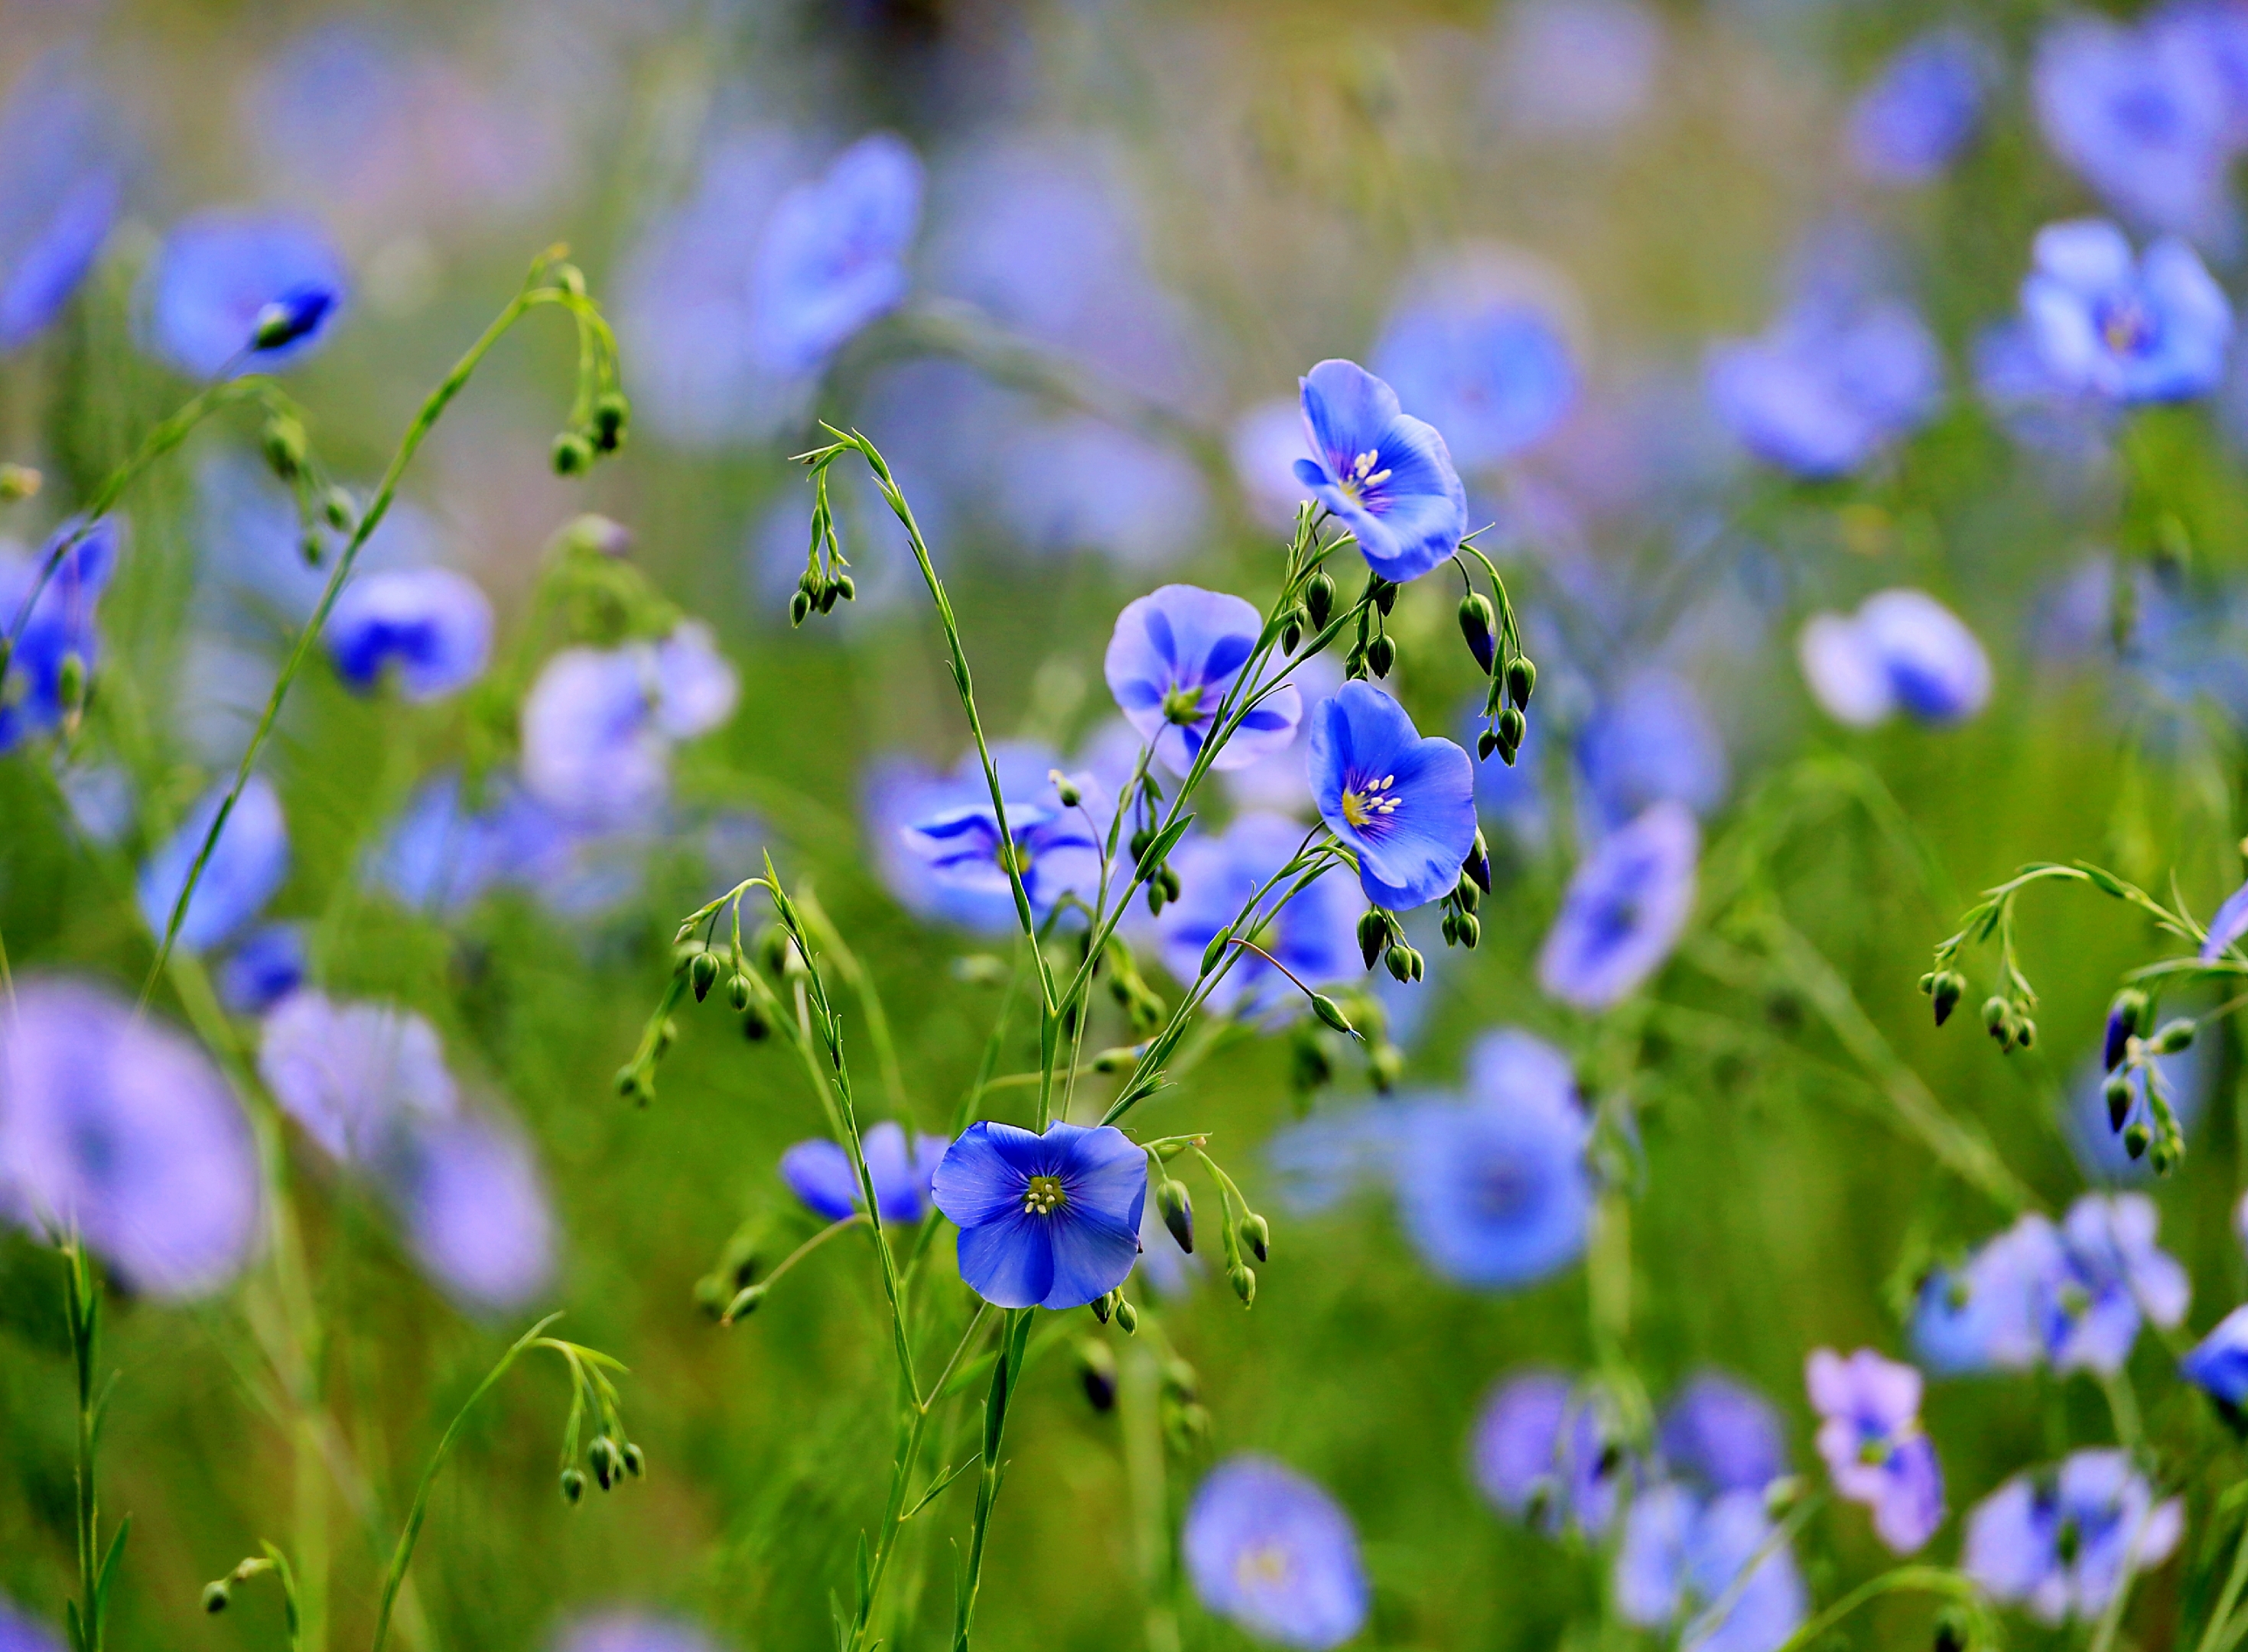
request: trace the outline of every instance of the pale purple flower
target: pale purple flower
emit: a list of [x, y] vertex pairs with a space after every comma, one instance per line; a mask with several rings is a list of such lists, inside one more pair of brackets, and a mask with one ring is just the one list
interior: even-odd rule
[[1923, 1379], [1912, 1367], [1886, 1360], [1870, 1348], [1861, 1348], [1847, 1359], [1826, 1348], [1813, 1350], [1806, 1363], [1806, 1388], [1813, 1408], [1822, 1419], [1816, 1442], [1838, 1494], [1871, 1507], [1876, 1533], [1891, 1550], [1908, 1554], [1924, 1546], [1944, 1518], [1941, 1467], [1919, 1416]]
[[379, 1157], [393, 1137], [412, 1121], [450, 1119], [458, 1110], [457, 1091], [436, 1032], [426, 1018], [411, 1011], [378, 1003], [338, 1003], [309, 988], [289, 995], [264, 1018], [257, 1060], [260, 1076], [277, 1101], [332, 1159], [340, 1163], [364, 1163]]
[[2156, 1503], [2152, 1488], [2121, 1450], [2075, 1451], [2057, 1466], [2015, 1476], [1970, 1511], [1961, 1568], [1998, 1601], [2019, 1605], [2041, 1623], [2097, 1620], [2133, 1573], [2154, 1570], [2170, 1556], [2183, 1533], [2183, 1505], [2177, 1498]]

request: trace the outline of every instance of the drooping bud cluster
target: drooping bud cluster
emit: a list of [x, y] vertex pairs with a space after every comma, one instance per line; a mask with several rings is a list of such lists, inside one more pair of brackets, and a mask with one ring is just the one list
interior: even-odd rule
[[1923, 975], [1919, 984], [1922, 991], [1932, 997], [1935, 1024], [1940, 1028], [1945, 1024], [1963, 997], [1967, 986], [1966, 978], [1955, 970], [1943, 969]]
[[579, 387], [569, 425], [554, 438], [550, 456], [556, 474], [569, 476], [588, 473], [597, 459], [615, 454], [624, 443], [629, 424], [630, 403], [621, 389], [614, 346], [605, 323], [586, 326], [587, 305], [582, 273], [572, 264], [562, 263], [552, 271], [556, 286], [580, 312]]
[[856, 587], [836, 533], [828, 490], [827, 466], [822, 462], [813, 467], [814, 502], [806, 566], [790, 603], [791, 627], [800, 627], [813, 613], [828, 614], [839, 600], [855, 600]]
[[2168, 1175], [2182, 1159], [2184, 1148], [2183, 1130], [2158, 1059], [2190, 1049], [2198, 1032], [2195, 1021], [2176, 1018], [2156, 1028], [2155, 1002], [2144, 991], [2127, 987], [2111, 1003], [2105, 1030], [2103, 1059], [2108, 1073], [2101, 1090], [2111, 1131], [2119, 1134], [2130, 1159], [2146, 1158], [2158, 1175]]
[[1470, 586], [1457, 607], [1458, 625], [1472, 657], [1489, 681], [1483, 711], [1486, 725], [1477, 736], [1477, 752], [1479, 761], [1498, 754], [1508, 765], [1513, 765], [1526, 734], [1526, 710], [1538, 675], [1535, 665], [1521, 650], [1516, 619], [1504, 586], [1490, 562], [1470, 545], [1463, 545], [1484, 562], [1498, 595], [1497, 605]]
[[1481, 896], [1491, 891], [1491, 873], [1487, 844], [1479, 827], [1456, 887], [1443, 898], [1443, 935], [1446, 946], [1459, 945], [1471, 950], [1478, 945], [1481, 933], [1478, 910]]
[[1394, 609], [1400, 586], [1375, 573], [1369, 573], [1360, 603], [1356, 638], [1345, 660], [1345, 675], [1347, 679], [1386, 678], [1395, 661], [1396, 648], [1386, 628], [1387, 618]]

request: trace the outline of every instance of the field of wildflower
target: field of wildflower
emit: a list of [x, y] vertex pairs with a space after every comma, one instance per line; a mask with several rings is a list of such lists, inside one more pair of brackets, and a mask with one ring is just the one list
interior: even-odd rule
[[1033, 1652], [2237, 1649], [2248, 1635], [2248, 0], [1850, 6], [1835, 0], [0, 0], [0, 1652]]

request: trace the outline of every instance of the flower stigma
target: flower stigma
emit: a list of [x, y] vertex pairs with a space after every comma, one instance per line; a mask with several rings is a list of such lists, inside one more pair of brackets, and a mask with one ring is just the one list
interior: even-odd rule
[[1045, 1216], [1050, 1215], [1066, 1203], [1066, 1196], [1059, 1178], [1050, 1175], [1037, 1175], [1030, 1177], [1024, 1196], [1024, 1209], [1026, 1213]]

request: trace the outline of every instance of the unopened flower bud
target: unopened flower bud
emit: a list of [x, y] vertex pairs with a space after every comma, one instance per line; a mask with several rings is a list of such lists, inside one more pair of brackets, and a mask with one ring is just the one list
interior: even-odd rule
[[1481, 893], [1474, 881], [1463, 869], [1453, 890], [1454, 898], [1462, 912], [1473, 913], [1478, 908]]
[[799, 627], [809, 616], [812, 609], [812, 597], [807, 593], [799, 589], [791, 599], [789, 611], [792, 627]]
[[856, 593], [855, 579], [849, 572], [846, 572], [836, 574], [833, 582], [833, 588], [840, 600], [846, 601], [855, 600]]
[[645, 1477], [646, 1467], [644, 1454], [637, 1443], [628, 1442], [621, 1448], [621, 1461], [626, 1472], [634, 1478]]
[[1985, 1030], [1997, 1038], [2004, 1032], [2010, 1017], [2010, 1007], [2004, 997], [1995, 995], [1986, 1000], [1981, 1011]]
[[340, 532], [350, 528], [354, 518], [354, 504], [349, 493], [339, 485], [326, 489], [322, 497], [321, 507], [322, 514], [328, 525]]
[[2118, 1073], [2110, 1076], [2102, 1086], [2111, 1132], [2121, 1131], [2135, 1098], [2128, 1074]]
[[750, 984], [745, 976], [737, 973], [730, 977], [728, 986], [728, 999], [732, 1009], [738, 1012], [745, 1012], [750, 1008], [752, 998]]
[[1500, 742], [1495, 730], [1487, 727], [1479, 732], [1476, 742], [1478, 761], [1487, 761], [1499, 748]]
[[593, 449], [583, 433], [572, 430], [561, 432], [554, 438], [551, 456], [553, 470], [559, 475], [565, 476], [581, 475], [590, 469], [593, 459]]
[[1375, 606], [1385, 617], [1393, 612], [1400, 587], [1398, 584], [1374, 575], [1369, 579], [1369, 592]]
[[613, 390], [602, 393], [594, 401], [593, 417], [593, 444], [604, 453], [614, 452], [622, 443], [629, 419], [629, 401], [620, 392]]
[[1240, 1264], [1229, 1268], [1227, 1276], [1229, 1284], [1245, 1306], [1252, 1306], [1256, 1292], [1257, 1279], [1255, 1271], [1245, 1264]]
[[1519, 749], [1526, 731], [1526, 721], [1521, 710], [1511, 705], [1501, 711], [1497, 723], [1497, 730], [1502, 748]]
[[1336, 588], [1331, 577], [1323, 572], [1315, 574], [1306, 582], [1304, 597], [1305, 608], [1313, 628], [1324, 628], [1331, 617], [1336, 595]]
[[1505, 667], [1504, 680], [1507, 696], [1516, 708], [1525, 710], [1535, 687], [1538, 673], [1534, 662], [1526, 656], [1518, 655]]
[[1487, 675], [1492, 668], [1496, 647], [1494, 612], [1489, 600], [1479, 593], [1470, 592], [1461, 599], [1457, 610], [1457, 620], [1463, 637], [1480, 669]]
[[1444, 945], [1450, 947], [1456, 944], [1458, 940], [1457, 917], [1453, 912], [1446, 911], [1440, 929]]
[[202, 1607], [208, 1614], [215, 1615], [226, 1610], [230, 1602], [230, 1589], [226, 1580], [221, 1580], [207, 1584], [202, 1593]]
[[1395, 646], [1390, 638], [1385, 634], [1373, 638], [1366, 647], [1366, 663], [1375, 677], [1386, 679], [1395, 660]]
[[2117, 993], [2111, 1004], [2106, 1025], [2103, 1043], [2103, 1066], [2111, 1073], [2123, 1061], [2130, 1038], [2144, 1030], [2150, 1017], [2151, 1006], [2145, 992], [2135, 988], [2127, 988]]
[[566, 1504], [575, 1506], [582, 1500], [586, 1485], [585, 1475], [573, 1466], [561, 1470], [559, 1484], [561, 1493]]
[[1058, 769], [1051, 769], [1049, 772], [1049, 778], [1053, 785], [1060, 805], [1066, 808], [1074, 808], [1080, 803], [1082, 795], [1077, 785]]
[[1425, 962], [1423, 955], [1415, 948], [1408, 946], [1405, 949], [1408, 954], [1411, 981], [1418, 982], [1423, 978]]
[[1389, 939], [1389, 927], [1386, 915], [1378, 909], [1370, 908], [1358, 920], [1357, 936], [1366, 968], [1370, 970]]
[[1109, 1323], [1121, 1294], [1120, 1290], [1113, 1289], [1092, 1299], [1088, 1306], [1098, 1322], [1103, 1325]]
[[323, 287], [307, 285], [261, 307], [255, 319], [250, 348], [260, 353], [278, 349], [304, 338], [316, 329], [335, 303], [335, 293]]
[[1336, 1031], [1355, 1038], [1356, 1031], [1340, 1006], [1328, 996], [1314, 993], [1311, 998], [1312, 1008], [1320, 1021]]
[[1384, 955], [1384, 963], [1394, 979], [1402, 984], [1408, 983], [1412, 979], [1411, 949], [1401, 942], [1389, 946]]
[[1939, 1028], [1946, 1023], [1963, 997], [1967, 984], [1964, 977], [1949, 970], [1936, 972], [1930, 991], [1935, 1023]]
[[269, 420], [261, 435], [262, 449], [270, 466], [283, 481], [293, 481], [302, 470], [306, 454], [306, 435], [301, 422], [290, 415], [278, 415]]
[[1191, 1254], [1194, 1249], [1193, 1217], [1189, 1192], [1185, 1184], [1175, 1178], [1167, 1177], [1157, 1188], [1157, 1206], [1162, 1220], [1182, 1251]]
[[1088, 1338], [1078, 1346], [1079, 1375], [1088, 1402], [1097, 1412], [1107, 1413], [1115, 1406], [1118, 1387], [1118, 1372], [1114, 1356], [1106, 1342]]
[[2149, 1164], [2157, 1176], [2167, 1177], [2176, 1169], [2181, 1155], [2180, 1144], [2169, 1134], [2165, 1133], [2153, 1140], [2149, 1155]]
[[2035, 1020], [2025, 1015], [2018, 1015], [2014, 1018], [2011, 1030], [2015, 1046], [2025, 1050], [2033, 1046], [2037, 1034]]
[[715, 955], [706, 950], [695, 955], [689, 965], [689, 984], [695, 998], [698, 1004], [705, 1000], [719, 973], [718, 961]]
[[1293, 655], [1300, 645], [1303, 638], [1303, 629], [1299, 613], [1292, 611], [1284, 625], [1279, 640], [1284, 655]]
[[2190, 1047], [2196, 1036], [2197, 1027], [2195, 1021], [2185, 1018], [2176, 1018], [2163, 1025], [2150, 1039], [2151, 1047], [2156, 1054], [2169, 1054], [2180, 1052]]
[[1135, 1334], [1138, 1323], [1137, 1313], [1132, 1303], [1119, 1294], [1114, 1310], [1114, 1321], [1127, 1335]]
[[1479, 943], [1480, 929], [1479, 919], [1471, 913], [1462, 912], [1457, 920], [1459, 941], [1463, 947], [1470, 950], [1475, 949]]
[[1269, 1224], [1260, 1213], [1249, 1212], [1240, 1219], [1237, 1230], [1239, 1238], [1260, 1264], [1268, 1259], [1270, 1241]]
[[604, 1491], [608, 1491], [621, 1471], [621, 1460], [614, 1443], [604, 1435], [594, 1439], [588, 1450], [588, 1457], [597, 1485]]
[[2144, 1156], [2151, 1139], [2151, 1133], [2143, 1122], [2133, 1121], [2123, 1131], [2123, 1142], [2128, 1155], [2134, 1162]]
[[1488, 849], [1483, 831], [1478, 827], [1475, 833], [1470, 852], [1463, 866], [1463, 872], [1484, 893], [1490, 893], [1492, 886]]

